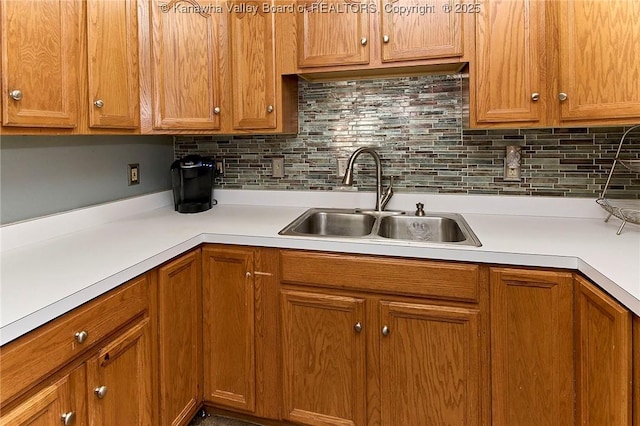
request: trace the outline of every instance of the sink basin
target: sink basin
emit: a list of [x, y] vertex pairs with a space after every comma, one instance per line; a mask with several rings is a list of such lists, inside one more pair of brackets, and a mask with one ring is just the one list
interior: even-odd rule
[[387, 211], [381, 212], [350, 209], [324, 209], [314, 208], [307, 211], [278, 233], [282, 235], [328, 237], [339, 237], [378, 240], [409, 240], [417, 242], [481, 246], [480, 242], [462, 216], [454, 213], [430, 213], [423, 216], [416, 216], [410, 212], [395, 212]]
[[383, 238], [437, 242], [460, 242], [466, 240], [467, 238], [460, 225], [454, 218], [439, 216], [390, 216], [382, 218], [377, 234]]
[[301, 234], [323, 236], [333, 236], [356, 237], [368, 235], [372, 232], [376, 217], [369, 214], [362, 213], [352, 210], [312, 209], [299, 218], [279, 233], [287, 235], [292, 235]]

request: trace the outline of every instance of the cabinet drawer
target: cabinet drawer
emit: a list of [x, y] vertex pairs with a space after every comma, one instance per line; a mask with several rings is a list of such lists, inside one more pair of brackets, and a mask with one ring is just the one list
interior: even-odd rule
[[[147, 309], [149, 284], [147, 274], [135, 279], [126, 285], [80, 307], [61, 317], [6, 345], [1, 348], [2, 358], [0, 365], [0, 403], [4, 403], [28, 388], [72, 359]], [[76, 337], [76, 333], [86, 332], [86, 337], [82, 344]]]
[[282, 282], [337, 288], [390, 293], [469, 302], [477, 302], [479, 297], [479, 284], [481, 273], [481, 266], [472, 264], [444, 262], [415, 259], [401, 259], [388, 257], [308, 252], [288, 250], [282, 250], [281, 255]]

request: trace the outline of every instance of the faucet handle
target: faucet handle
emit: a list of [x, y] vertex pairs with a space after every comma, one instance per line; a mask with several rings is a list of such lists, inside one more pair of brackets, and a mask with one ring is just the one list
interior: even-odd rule
[[416, 204], [416, 209], [415, 216], [425, 216], [424, 208], [424, 204], [420, 202]]

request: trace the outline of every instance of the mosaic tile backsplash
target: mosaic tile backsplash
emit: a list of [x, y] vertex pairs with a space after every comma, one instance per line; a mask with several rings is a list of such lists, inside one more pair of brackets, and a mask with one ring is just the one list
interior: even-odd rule
[[[394, 187], [397, 192], [420, 192], [588, 197], [598, 197], [605, 183], [624, 127], [557, 129], [463, 130], [464, 108], [468, 107], [463, 100], [463, 79], [468, 77], [460, 75], [407, 77], [388, 79], [329, 82], [299, 82], [299, 133], [295, 135], [235, 137], [205, 136], [176, 136], [175, 141], [175, 158], [195, 153], [226, 159], [226, 173], [217, 186], [229, 189], [262, 189], [333, 190], [342, 184], [337, 174], [337, 158], [347, 158], [357, 148], [363, 146], [376, 147], [382, 159], [384, 177], [395, 176]], [[504, 182], [503, 175], [505, 148], [508, 144], [522, 146], [522, 170], [520, 182]], [[632, 173], [617, 173], [611, 187], [623, 198], [640, 198], [640, 177]], [[358, 160], [354, 181], [358, 189], [375, 190], [375, 167], [369, 156], [363, 154]], [[285, 178], [271, 178], [271, 162], [273, 157], [284, 157]], [[640, 133], [633, 132], [624, 146], [640, 158]]]

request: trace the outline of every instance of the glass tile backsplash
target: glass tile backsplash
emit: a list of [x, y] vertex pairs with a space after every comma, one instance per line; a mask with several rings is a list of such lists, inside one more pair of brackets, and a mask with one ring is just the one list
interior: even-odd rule
[[[337, 158], [347, 158], [357, 148], [363, 146], [376, 147], [382, 159], [384, 177], [395, 176], [394, 188], [399, 192], [420, 192], [588, 197], [597, 197], [605, 182], [624, 127], [552, 129], [463, 130], [463, 80], [467, 76], [459, 75], [406, 77], [387, 79], [328, 82], [299, 82], [299, 133], [295, 135], [261, 136], [175, 136], [175, 157], [196, 153], [225, 159], [226, 173], [217, 186], [230, 189], [266, 189], [331, 190], [342, 184], [337, 175]], [[504, 182], [503, 171], [506, 144], [522, 146], [522, 169], [520, 182]], [[361, 156], [358, 160], [354, 181], [357, 188], [373, 190], [375, 185], [375, 170], [369, 156]], [[613, 188], [625, 198], [640, 198], [640, 177], [631, 173], [616, 175]], [[285, 178], [271, 178], [271, 161], [272, 157], [284, 157]], [[625, 146], [633, 152], [640, 153], [640, 136], [633, 136]]]

